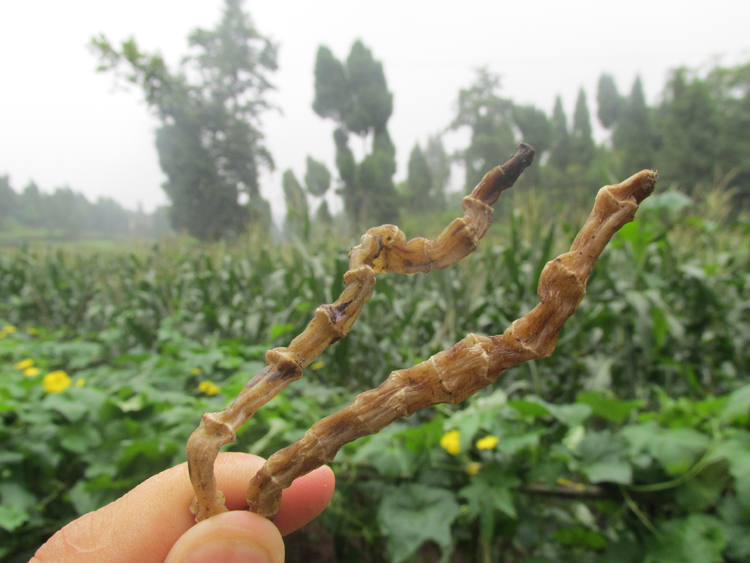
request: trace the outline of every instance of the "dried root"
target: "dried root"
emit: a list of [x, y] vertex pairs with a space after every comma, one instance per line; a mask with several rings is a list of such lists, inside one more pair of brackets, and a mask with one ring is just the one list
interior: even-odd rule
[[[501, 336], [483, 337], [471, 334], [451, 348], [410, 369], [394, 371], [380, 387], [360, 394], [350, 406], [314, 424], [299, 441], [271, 456], [249, 485], [247, 495], [250, 510], [273, 519], [281, 502], [281, 493], [293, 480], [332, 460], [345, 443], [379, 431], [396, 419], [413, 414], [416, 410], [441, 403], [458, 403], [495, 381], [506, 369], [528, 360], [551, 355], [563, 323], [574, 313], [585, 292], [587, 278], [601, 252], [617, 229], [632, 219], [640, 202], [651, 194], [658, 175], [645, 170], [618, 185], [601, 188], [590, 217], [574, 241], [570, 251], [545, 265], [539, 284], [540, 305], [513, 324]], [[419, 238], [407, 242], [404, 234], [392, 224], [370, 229], [350, 254], [350, 270], [343, 276], [347, 287], [335, 303], [319, 307], [307, 328], [285, 348], [273, 349], [266, 354], [267, 367], [248, 383], [233, 404], [220, 413], [207, 413], [189, 440], [187, 448], [190, 477], [197, 496], [191, 508], [198, 522], [226, 510], [222, 493], [217, 490], [212, 466], [221, 445], [234, 441], [236, 431], [257, 409], [302, 375], [302, 370], [329, 346], [345, 336], [374, 290], [376, 272], [417, 273], [448, 267], [474, 251], [492, 222], [491, 206], [533, 160], [534, 150], [524, 143], [506, 164], [492, 170], [463, 202], [465, 217], [454, 220], [435, 241]]]

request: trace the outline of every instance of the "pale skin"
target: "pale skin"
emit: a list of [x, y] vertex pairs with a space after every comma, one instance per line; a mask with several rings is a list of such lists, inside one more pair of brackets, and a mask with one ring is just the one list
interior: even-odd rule
[[[265, 462], [261, 457], [240, 453], [223, 453], [218, 456], [215, 466], [217, 482], [226, 496], [228, 512], [197, 525], [188, 508], [194, 495], [185, 464], [174, 467], [149, 479], [116, 501], [94, 512], [87, 514], [65, 526], [39, 548], [29, 563], [195, 563], [232, 561], [237, 560], [281, 563], [284, 559], [284, 546], [282, 537], [300, 528], [318, 516], [330, 502], [335, 486], [335, 479], [331, 470], [325, 467], [311, 473], [286, 490], [279, 513], [274, 522], [247, 511], [245, 496], [247, 483]], [[242, 555], [241, 560], [236, 557], [238, 548]]]

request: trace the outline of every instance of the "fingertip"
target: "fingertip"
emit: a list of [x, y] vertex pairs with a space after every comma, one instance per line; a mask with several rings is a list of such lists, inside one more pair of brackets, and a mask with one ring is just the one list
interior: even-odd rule
[[242, 561], [249, 563], [283, 563], [285, 554], [283, 541], [277, 527], [266, 519], [256, 514], [242, 511], [233, 511], [214, 516], [197, 524], [184, 533], [175, 543], [163, 563], [232, 563]]

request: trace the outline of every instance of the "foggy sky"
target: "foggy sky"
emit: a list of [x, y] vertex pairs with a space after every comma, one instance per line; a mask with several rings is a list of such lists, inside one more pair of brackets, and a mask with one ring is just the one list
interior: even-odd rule
[[[345, 59], [354, 40], [360, 38], [382, 64], [395, 103], [389, 129], [397, 150], [397, 181], [404, 178], [409, 154], [416, 141], [424, 146], [427, 136], [443, 131], [451, 121], [459, 89], [471, 85], [475, 69], [484, 66], [502, 76], [502, 96], [537, 106], [550, 114], [557, 94], [561, 94], [570, 118], [579, 87], [585, 88], [593, 120], [596, 124], [596, 84], [603, 71], [614, 75], [621, 94], [627, 94], [637, 74], [641, 74], [649, 103], [656, 103], [670, 69], [681, 65], [708, 68], [718, 55], [727, 64], [750, 61], [750, 4], [747, 0], [700, 2], [641, 0], [613, 3], [600, 1], [537, 1], [529, 3], [469, 0], [458, 2], [383, 0], [376, 3], [351, 0], [245, 2], [258, 30], [280, 44], [279, 71], [269, 76], [277, 88], [269, 97], [284, 113], [270, 112], [262, 118], [268, 146], [276, 162], [276, 172], [263, 176], [261, 191], [272, 203], [276, 216], [283, 212], [281, 173], [291, 167], [299, 179], [304, 175], [306, 155], [325, 161], [335, 176], [333, 122], [319, 118], [312, 110], [315, 53], [320, 44], [328, 45], [339, 59]], [[132, 209], [140, 202], [147, 211], [167, 201], [160, 186], [163, 181], [154, 144], [154, 131], [158, 124], [137, 90], [115, 90], [112, 75], [95, 73], [96, 59], [86, 48], [92, 36], [103, 33], [114, 43], [134, 35], [143, 51], [160, 51], [173, 66], [187, 51], [186, 35], [196, 27], [213, 28], [220, 18], [222, 0], [133, 0], [113, 3], [91, 0], [45, 1], [0, 3], [0, 175], [10, 174], [12, 186], [18, 191], [33, 179], [44, 192], [66, 185], [94, 200], [104, 194]], [[452, 133], [444, 137], [448, 150], [466, 146], [469, 135]], [[463, 177], [455, 175], [451, 183], [462, 186]]]

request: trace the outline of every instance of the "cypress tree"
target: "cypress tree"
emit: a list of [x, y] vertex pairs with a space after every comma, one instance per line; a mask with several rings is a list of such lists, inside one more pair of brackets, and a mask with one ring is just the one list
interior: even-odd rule
[[589, 165], [595, 156], [595, 145], [592, 134], [592, 129], [589, 111], [584, 90], [580, 88], [574, 112], [572, 133], [570, 142], [571, 150], [571, 154], [570, 158], [571, 164], [577, 164], [585, 167]]
[[422, 211], [429, 209], [436, 206], [433, 197], [433, 180], [428, 163], [419, 145], [416, 143], [410, 155], [408, 164], [407, 187], [410, 206], [413, 210]]
[[551, 121], [551, 143], [549, 164], [560, 171], [564, 171], [570, 163], [570, 156], [571, 146], [569, 132], [568, 134], [567, 119], [563, 107], [561, 97], [557, 95]]
[[622, 101], [613, 78], [610, 74], [602, 74], [598, 82], [597, 95], [597, 105], [598, 103], [597, 117], [604, 128], [609, 129], [614, 125], [617, 120]]

